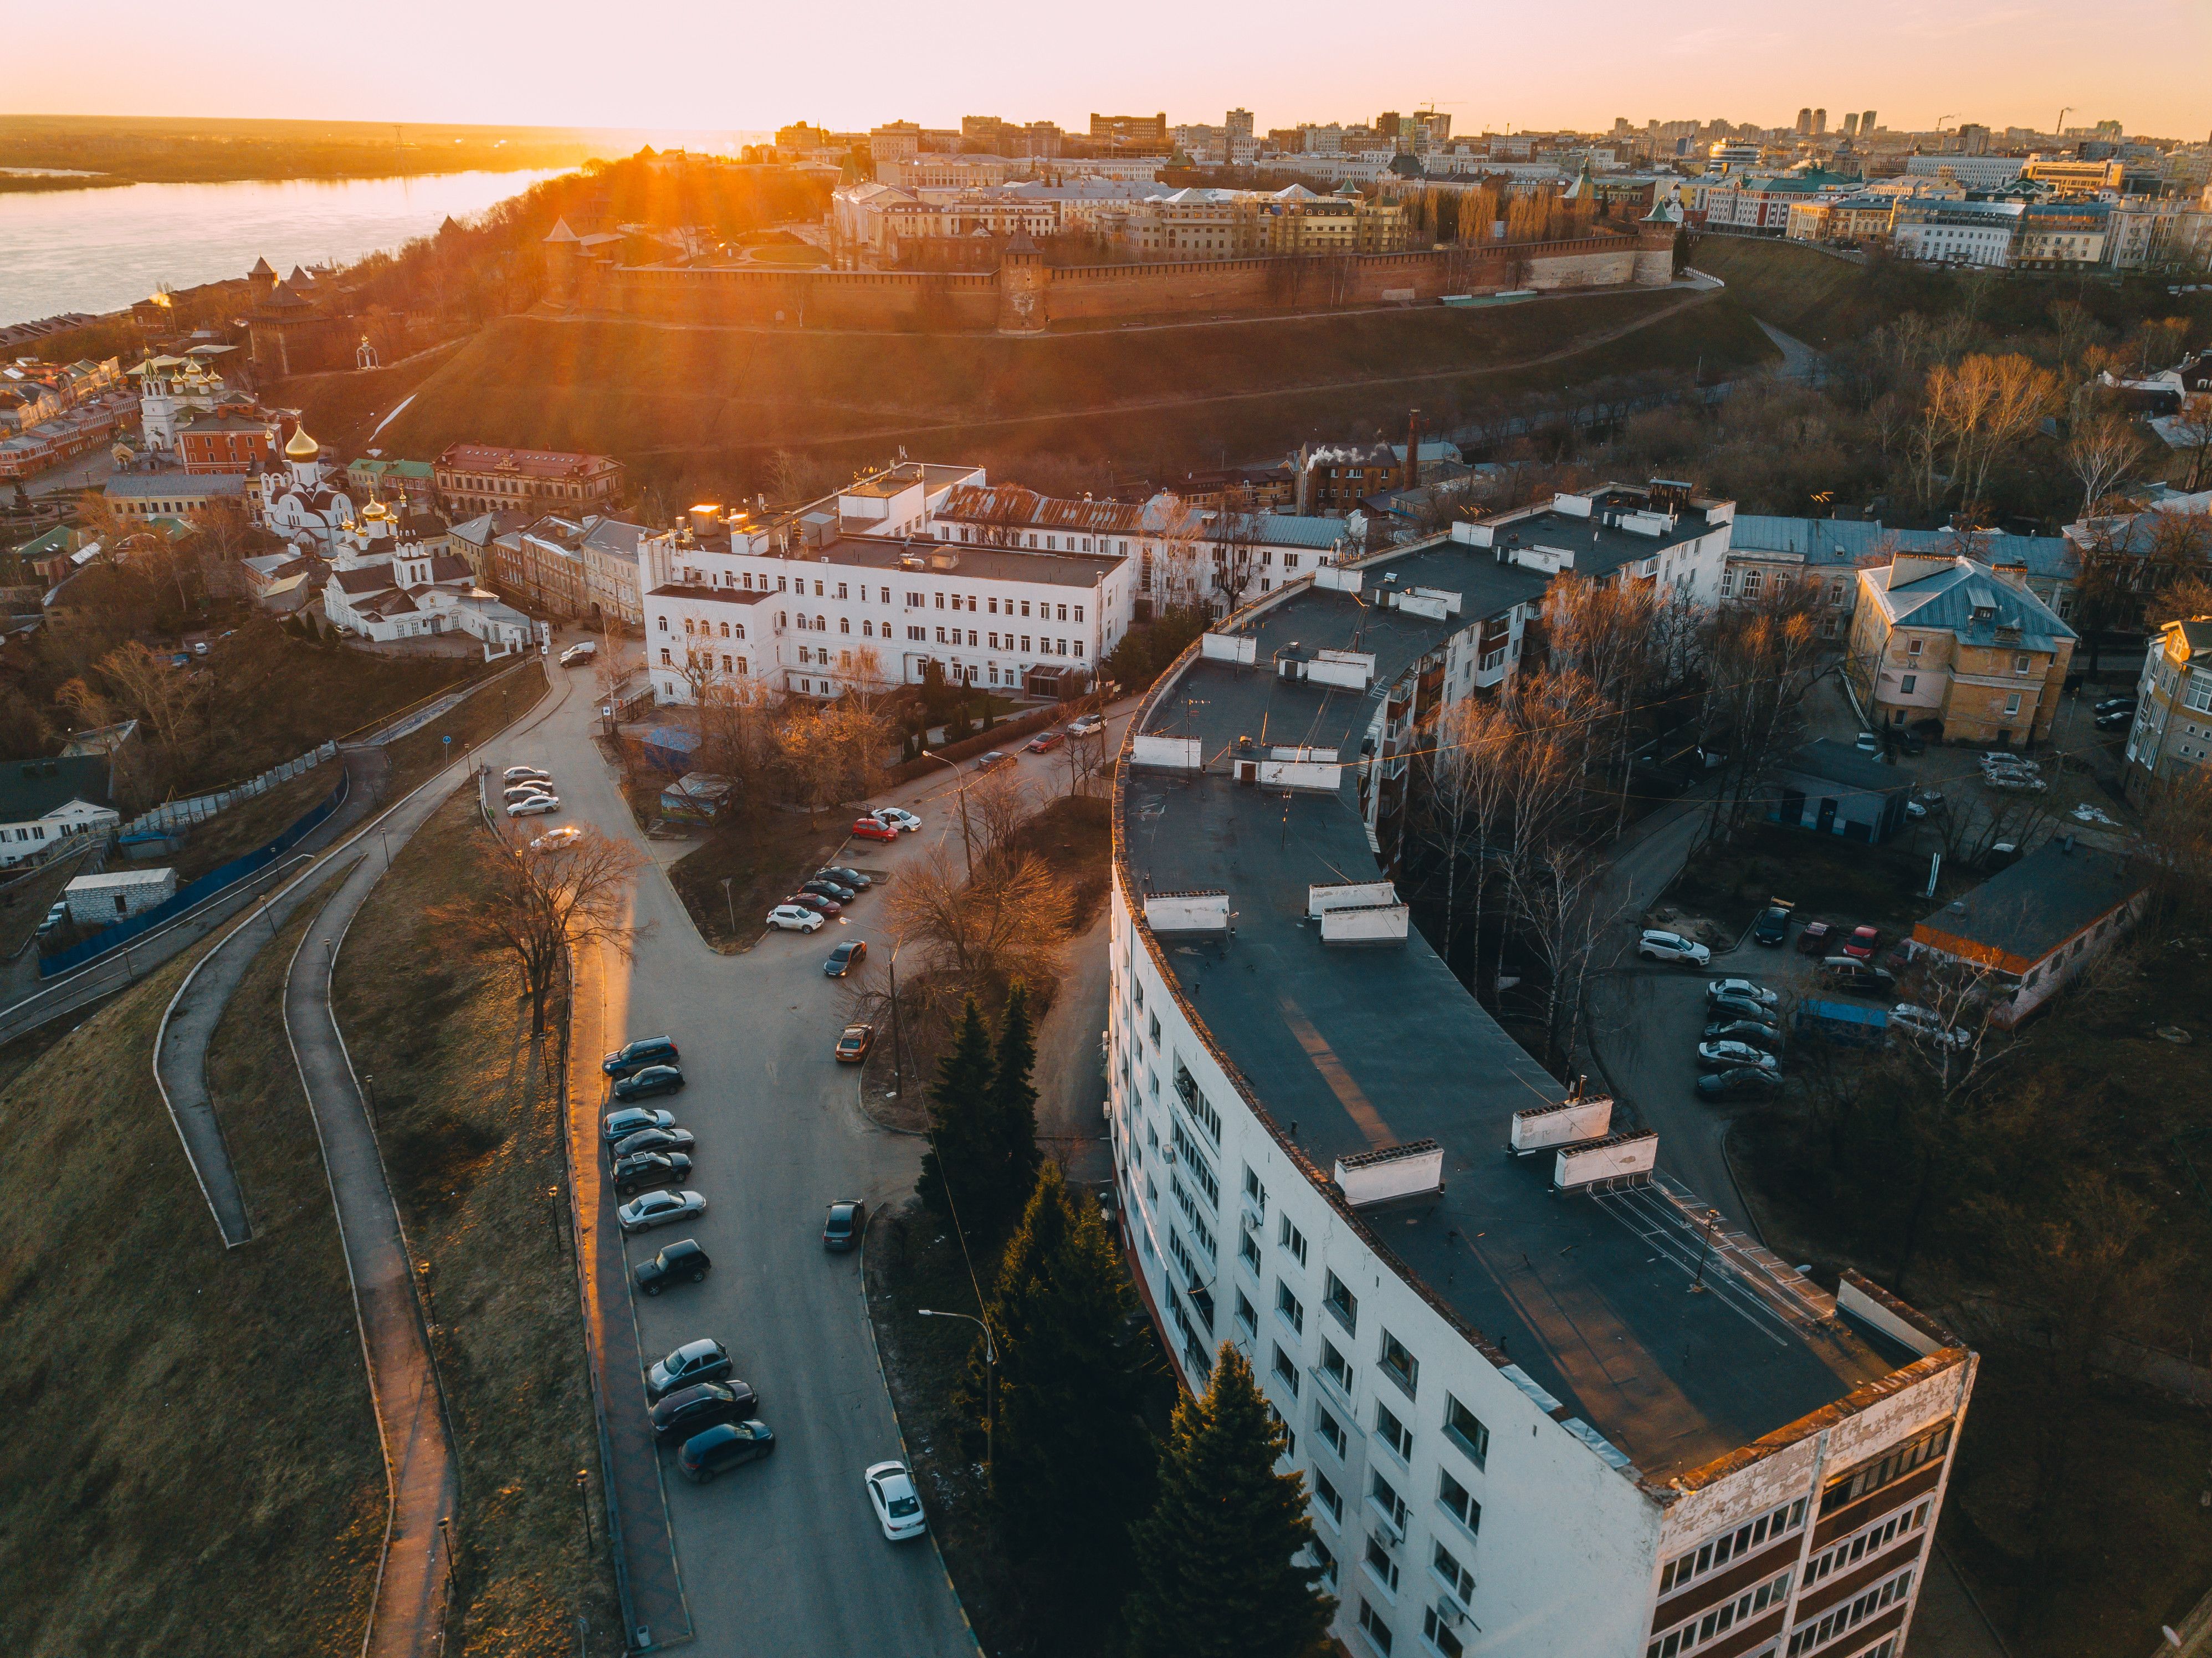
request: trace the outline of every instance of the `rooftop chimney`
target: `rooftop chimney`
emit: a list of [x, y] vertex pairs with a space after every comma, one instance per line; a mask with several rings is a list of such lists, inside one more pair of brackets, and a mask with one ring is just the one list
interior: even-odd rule
[[1410, 410], [1406, 458], [1404, 468], [1404, 489], [1410, 490], [1419, 487], [1420, 472], [1419, 449], [1421, 426], [1420, 411], [1416, 409]]

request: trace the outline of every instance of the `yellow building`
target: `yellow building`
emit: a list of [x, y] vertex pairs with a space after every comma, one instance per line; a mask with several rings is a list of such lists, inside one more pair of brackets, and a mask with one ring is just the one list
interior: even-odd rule
[[2136, 709], [2126, 744], [2123, 780], [2130, 799], [2142, 805], [2155, 789], [2196, 774], [2196, 769], [2212, 762], [2212, 616], [2166, 622], [2157, 646], [2148, 653], [2137, 690]]

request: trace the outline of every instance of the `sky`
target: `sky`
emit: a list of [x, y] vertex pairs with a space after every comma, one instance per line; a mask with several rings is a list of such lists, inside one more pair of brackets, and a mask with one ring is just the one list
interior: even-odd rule
[[2069, 126], [2114, 118], [2130, 133], [2203, 139], [2212, 126], [2212, 0], [1864, 0], [1847, 9], [1785, 0], [1710, 0], [1685, 10], [1621, 0], [1514, 6], [1421, 0], [1349, 8], [1338, 0], [1275, 0], [1266, 7], [1144, 0], [1068, 8], [1025, 0], [972, 0], [952, 9], [866, 0], [823, 6], [660, 0], [612, 8], [600, 0], [380, 0], [368, 26], [358, 9], [297, 5], [256, 13], [250, 27], [179, 27], [173, 0], [76, 0], [9, 8], [9, 56], [37, 72], [8, 77], [13, 112], [349, 118], [703, 131], [764, 130], [797, 118], [849, 129], [899, 118], [946, 126], [973, 112], [1083, 127], [1090, 112], [1167, 112], [1171, 121], [1218, 121], [1231, 105], [1252, 109], [1261, 131], [1308, 121], [1359, 121], [1432, 103], [1463, 131], [1609, 127], [1615, 116], [1790, 125], [1801, 106], [1826, 106], [1833, 130], [1846, 110], [1875, 109], [1891, 129], [1922, 130], [1961, 119], [2051, 129], [2064, 105]]

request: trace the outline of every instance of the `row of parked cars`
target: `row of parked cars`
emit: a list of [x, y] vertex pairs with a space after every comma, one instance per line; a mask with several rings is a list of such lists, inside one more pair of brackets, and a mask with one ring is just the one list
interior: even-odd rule
[[874, 884], [875, 878], [848, 866], [824, 866], [769, 912], [765, 922], [771, 930], [815, 932], [830, 918], [837, 914]]
[[503, 799], [507, 815], [513, 818], [549, 814], [561, 810], [562, 802], [554, 792], [552, 774], [540, 768], [519, 765], [507, 768], [503, 774]]

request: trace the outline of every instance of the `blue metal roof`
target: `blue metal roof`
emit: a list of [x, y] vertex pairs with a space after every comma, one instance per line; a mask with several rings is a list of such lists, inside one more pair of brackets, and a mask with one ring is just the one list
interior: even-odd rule
[[2065, 580], [2078, 573], [2074, 549], [2063, 537], [2017, 536], [1986, 531], [1888, 529], [1878, 521], [1737, 514], [1732, 525], [1731, 550], [1744, 552], [1778, 552], [1804, 555], [1808, 563], [1854, 566], [1865, 559], [1886, 556], [1892, 552], [1966, 552], [1980, 562], [1994, 564], [2025, 564], [2031, 575]]

